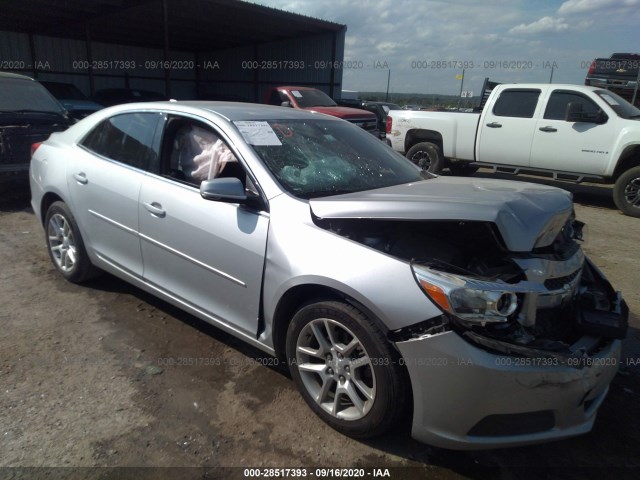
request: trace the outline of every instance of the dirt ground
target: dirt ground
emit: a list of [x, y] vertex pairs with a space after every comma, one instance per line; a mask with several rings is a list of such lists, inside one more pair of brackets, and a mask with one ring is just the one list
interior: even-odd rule
[[[479, 479], [490, 478], [639, 478], [640, 462], [640, 257], [637, 253], [640, 237], [640, 219], [623, 216], [614, 208], [609, 187], [550, 183], [574, 191], [578, 217], [589, 225], [585, 249], [625, 297], [631, 310], [631, 327], [623, 346], [625, 359], [591, 433], [577, 438], [532, 447], [478, 452], [450, 452], [412, 441], [406, 424], [379, 440], [358, 441], [342, 436], [321, 422], [306, 406], [285, 371], [268, 365], [269, 357], [197, 319], [107, 274], [81, 287], [66, 282], [55, 271], [47, 255], [43, 232], [30, 207], [28, 189], [23, 183], [0, 183], [0, 467], [75, 467], [51, 470], [0, 468], [0, 478], [104, 478], [124, 478], [126, 474], [151, 472], [155, 478], [247, 478], [242, 467], [302, 467], [307, 469], [345, 467], [391, 468], [391, 478]], [[190, 469], [142, 470], [82, 469], [77, 467], [199, 467]]]

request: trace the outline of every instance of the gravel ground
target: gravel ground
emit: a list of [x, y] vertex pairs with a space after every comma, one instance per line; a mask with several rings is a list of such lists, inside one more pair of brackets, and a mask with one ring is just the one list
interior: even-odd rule
[[[625, 217], [614, 208], [609, 187], [546, 182], [574, 191], [578, 217], [589, 225], [585, 249], [626, 298], [631, 310], [631, 327], [624, 343], [624, 361], [590, 435], [533, 447], [477, 452], [450, 452], [411, 441], [407, 424], [383, 438], [361, 442], [342, 436], [325, 425], [307, 408], [287, 374], [257, 350], [191, 316], [107, 274], [83, 286], [68, 284], [55, 271], [46, 252], [43, 232], [29, 206], [29, 189], [19, 182], [1, 182], [0, 189], [0, 457], [0, 467], [74, 467], [65, 469], [28, 470], [0, 468], [0, 478], [121, 478], [135, 471], [138, 479], [145, 472], [165, 478], [244, 478], [242, 468], [224, 470], [220, 467], [346, 467], [391, 468], [392, 478], [426, 477], [440, 479], [477, 478], [638, 478], [640, 463], [640, 301], [639, 281], [640, 259], [636, 252], [640, 235], [640, 219]], [[191, 469], [135, 470], [98, 469], [94, 467], [200, 467]], [[171, 358], [186, 365], [167, 365]]]

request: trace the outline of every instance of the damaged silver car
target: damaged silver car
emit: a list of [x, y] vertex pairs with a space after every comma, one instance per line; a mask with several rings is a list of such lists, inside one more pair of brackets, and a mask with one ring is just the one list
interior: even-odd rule
[[553, 187], [517, 182], [432, 176], [350, 123], [319, 114], [267, 106], [198, 102], [163, 102], [118, 106], [103, 110], [35, 147], [30, 170], [33, 209], [42, 222], [52, 263], [67, 280], [78, 283], [106, 270], [285, 361], [305, 401], [318, 416], [338, 431], [357, 438], [383, 434], [404, 416], [411, 415], [413, 438], [433, 445], [455, 449], [505, 447], [568, 437], [590, 431], [616, 370], [628, 321], [628, 309], [622, 298], [580, 249], [584, 225], [574, 218], [570, 193]]

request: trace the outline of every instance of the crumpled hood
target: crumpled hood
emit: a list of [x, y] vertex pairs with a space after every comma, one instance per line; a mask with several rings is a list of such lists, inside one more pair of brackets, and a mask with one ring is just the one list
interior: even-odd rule
[[314, 215], [320, 218], [353, 218], [415, 220], [447, 220], [492, 222], [497, 226], [508, 249], [514, 252], [527, 252], [533, 249], [537, 239], [544, 233], [548, 244], [552, 242], [571, 214], [573, 209], [571, 194], [565, 190], [543, 185], [514, 181], [453, 177], [438, 177], [430, 180], [355, 193], [314, 199], [310, 200], [310, 206]]

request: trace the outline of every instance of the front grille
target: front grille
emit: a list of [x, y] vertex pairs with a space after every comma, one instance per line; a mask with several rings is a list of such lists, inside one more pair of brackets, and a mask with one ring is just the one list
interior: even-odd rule
[[557, 290], [562, 289], [565, 285], [571, 283], [581, 272], [580, 268], [569, 275], [561, 277], [551, 278], [547, 279], [544, 283], [545, 287], [549, 290]]

